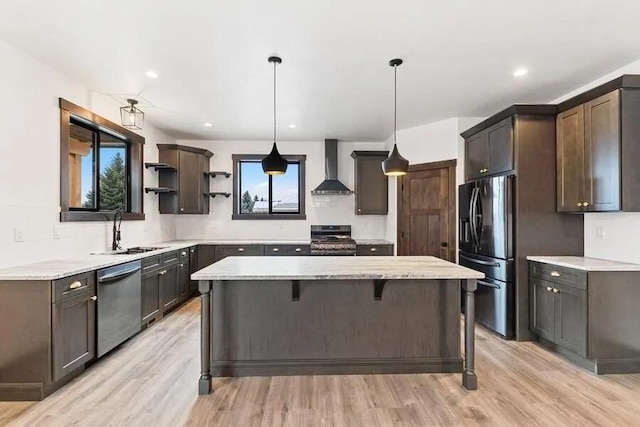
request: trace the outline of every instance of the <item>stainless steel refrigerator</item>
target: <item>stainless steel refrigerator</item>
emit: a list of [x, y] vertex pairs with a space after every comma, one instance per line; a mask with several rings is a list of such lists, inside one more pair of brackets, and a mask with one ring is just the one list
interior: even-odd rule
[[485, 273], [486, 278], [478, 281], [478, 288], [476, 292], [476, 321], [507, 338], [513, 338], [515, 334], [515, 322], [514, 243], [514, 205], [515, 175], [488, 178], [464, 184], [459, 187], [459, 264]]

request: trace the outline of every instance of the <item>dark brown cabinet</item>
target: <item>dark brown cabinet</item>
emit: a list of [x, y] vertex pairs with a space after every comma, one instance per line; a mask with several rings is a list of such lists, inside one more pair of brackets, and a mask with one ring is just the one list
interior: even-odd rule
[[143, 326], [162, 317], [162, 313], [160, 299], [160, 281], [161, 261], [161, 256], [154, 256], [142, 260], [141, 291], [142, 322]]
[[394, 252], [393, 244], [356, 244], [356, 255], [361, 256], [393, 256]]
[[190, 295], [190, 266], [189, 262], [190, 258], [189, 253], [189, 248], [186, 248], [179, 251], [178, 262], [178, 299], [179, 303], [186, 301]]
[[[53, 382], [57, 381], [94, 359], [96, 352], [95, 332], [96, 312], [96, 305], [95, 284], [91, 284], [84, 292], [72, 293], [53, 304], [52, 317], [52, 348]], [[78, 280], [73, 282], [80, 283]]]
[[209, 169], [209, 160], [213, 155], [210, 151], [198, 148], [172, 144], [158, 144], [160, 162], [173, 168], [167, 168], [159, 169], [159, 187], [175, 190], [158, 194], [160, 214], [209, 214], [209, 179], [208, 175]]
[[177, 251], [162, 255], [162, 268], [159, 273], [160, 277], [160, 300], [163, 312], [171, 308], [177, 304], [179, 299], [179, 280], [178, 273], [179, 257]]
[[465, 172], [467, 180], [504, 173], [514, 169], [513, 119], [509, 117], [465, 139], [465, 156], [466, 161]]
[[355, 159], [355, 195], [356, 215], [386, 215], [388, 212], [388, 178], [382, 171], [382, 163], [388, 156], [388, 151], [354, 151], [351, 156]]
[[530, 324], [531, 330], [539, 336], [551, 341], [555, 340], [555, 300], [553, 292], [553, 284], [537, 278], [530, 278], [530, 305], [531, 303], [530, 313], [531, 319]]
[[220, 245], [215, 247], [215, 256], [216, 262], [221, 260], [229, 256], [262, 256], [265, 254], [263, 245]]
[[301, 245], [264, 245], [264, 256], [305, 256], [310, 255], [310, 246], [306, 244]]

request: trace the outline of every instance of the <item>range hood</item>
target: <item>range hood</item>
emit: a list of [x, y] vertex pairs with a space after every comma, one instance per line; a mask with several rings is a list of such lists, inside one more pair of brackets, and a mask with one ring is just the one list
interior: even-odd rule
[[313, 190], [311, 192], [312, 195], [350, 195], [354, 192], [348, 188], [338, 180], [338, 158], [337, 149], [338, 139], [325, 139], [325, 180]]

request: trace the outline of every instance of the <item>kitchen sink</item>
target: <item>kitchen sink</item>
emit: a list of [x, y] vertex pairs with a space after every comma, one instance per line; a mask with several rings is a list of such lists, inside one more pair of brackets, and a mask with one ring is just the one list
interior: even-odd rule
[[166, 247], [145, 247], [139, 246], [141, 247], [133, 247], [121, 250], [101, 253], [94, 253], [97, 255], [118, 255], [137, 254], [149, 252], [153, 251], [168, 248]]

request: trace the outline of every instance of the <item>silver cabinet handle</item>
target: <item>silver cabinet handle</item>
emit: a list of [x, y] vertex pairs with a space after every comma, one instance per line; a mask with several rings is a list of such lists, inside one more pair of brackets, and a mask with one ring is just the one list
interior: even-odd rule
[[556, 288], [554, 288], [553, 291], [553, 293], [558, 294], [556, 293], [560, 293], [560, 291]]
[[295, 250], [296, 252], [300, 252], [303, 250], [300, 248], [296, 248]]
[[185, 251], [181, 252], [182, 257], [183, 256], [186, 256], [188, 254], [186, 253], [188, 252]]
[[556, 271], [551, 271], [550, 274], [551, 276], [556, 277], [560, 277], [560, 273]]
[[184, 267], [184, 265], [182, 262], [180, 265], [179, 263], [179, 267], [182, 267], [180, 268]]
[[183, 212], [184, 210], [184, 208], [180, 208], [180, 211]]
[[69, 287], [69, 289], [76, 289], [82, 287], [82, 283], [79, 281], [74, 281]]
[[167, 272], [167, 270], [164, 270], [160, 272], [160, 275], [165, 275]]
[[273, 248], [272, 251], [274, 252], [278, 252], [279, 250], [279, 248]]
[[244, 252], [244, 248], [238, 248], [238, 252]]
[[377, 252], [377, 248], [373, 247], [369, 249], [371, 250], [369, 251], [373, 252]]
[[99, 298], [97, 296], [93, 296], [90, 298], [92, 301], [95, 301]]
[[547, 288], [546, 286], [546, 290], [550, 292], [553, 291], [553, 288], [548, 286]]
[[191, 249], [190, 252], [191, 253], [195, 253], [195, 249]]

